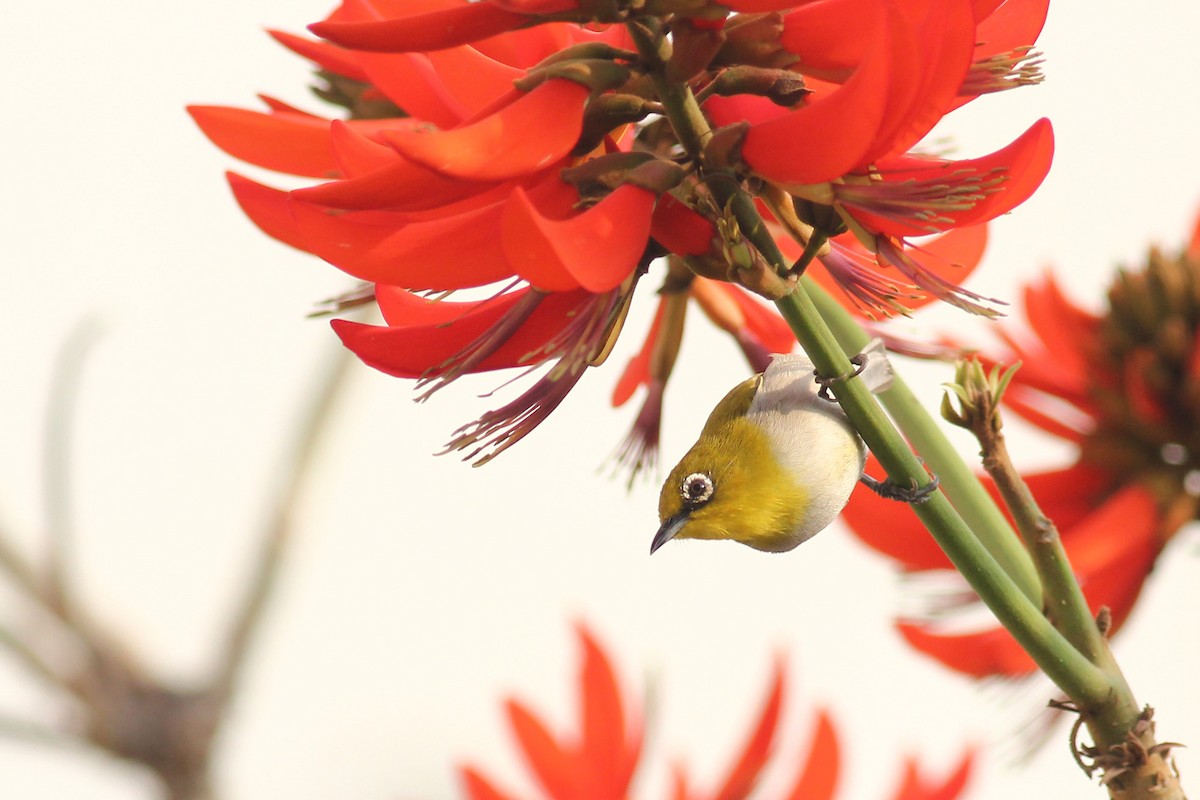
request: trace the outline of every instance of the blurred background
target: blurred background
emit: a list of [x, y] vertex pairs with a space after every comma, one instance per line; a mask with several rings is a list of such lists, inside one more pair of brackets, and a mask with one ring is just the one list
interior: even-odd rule
[[[453, 766], [470, 760], [515, 792], [536, 797], [503, 721], [501, 698], [516, 692], [561, 728], [574, 724], [576, 653], [571, 621], [590, 623], [634, 694], [654, 693], [653, 716], [637, 796], [665, 797], [670, 762], [686, 760], [698, 785], [711, 787], [737, 752], [766, 692], [773, 656], [786, 652], [790, 684], [780, 753], [800, 752], [818, 705], [832, 709], [846, 760], [839, 799], [889, 797], [907, 754], [943, 775], [971, 742], [988, 748], [966, 797], [996, 800], [1035, 788], [1045, 797], [1100, 797], [1070, 760], [1062, 726], [1028, 763], [1013, 760], [1051, 689], [1045, 682], [975, 685], [907, 651], [891, 628], [892, 615], [912, 601], [889, 565], [836, 526], [795, 552], [773, 557], [730, 544], [677, 543], [649, 559], [660, 473], [628, 489], [609, 458], [634, 419], [636, 403], [613, 411], [607, 397], [653, 312], [652, 293], [642, 292], [610, 364], [591, 372], [537, 433], [482, 470], [434, 454], [457, 427], [499, 403], [480, 396], [503, 378], [463, 379], [419, 406], [409, 385], [355, 364], [319, 449], [278, 586], [218, 747], [217, 790], [220, 798], [446, 798], [459, 795]], [[234, 163], [203, 138], [182, 109], [187, 102], [253, 106], [260, 91], [316, 111], [307, 64], [268, 39], [264, 27], [299, 32], [330, 9], [317, 0], [212, 0], [203, 4], [9, 3], [0, 11], [3, 133], [9, 158], [0, 205], [5, 234], [0, 241], [0, 528], [31, 558], [45, 548], [44, 439], [55, 360], [80, 324], [97, 325], [73, 401], [69, 478], [73, 531], [68, 572], [82, 605], [158, 675], [184, 685], [208, 671], [248, 575], [306, 402], [338, 346], [325, 321], [305, 319], [315, 303], [353, 285], [331, 266], [265, 238], [237, 210], [221, 175], [229, 167], [283, 186], [285, 181]], [[1097, 308], [1116, 264], [1138, 262], [1151, 242], [1180, 247], [1200, 206], [1200, 106], [1195, 102], [1200, 6], [1179, 0], [1138, 4], [1055, 0], [1044, 36], [1046, 84], [978, 102], [947, 119], [933, 137], [966, 157], [1000, 148], [1042, 115], [1054, 120], [1058, 150], [1050, 177], [1031, 201], [993, 225], [990, 251], [968, 287], [991, 297], [1015, 298], [1019, 282], [1053, 266], [1074, 299]], [[1115, 650], [1140, 700], [1156, 706], [1161, 739], [1200, 743], [1197, 539], [1193, 530], [1168, 550]], [[153, 798], [159, 790], [147, 772], [80, 747], [9, 737], [0, 723], [0, 790], [7, 798]], [[732, 343], [698, 323], [690, 328], [665, 401], [664, 470], [690, 445], [710, 407], [747, 369]], [[0, 658], [0, 718], [69, 724], [66, 708], [10, 659]], [[1070, 452], [1013, 423], [1012, 448], [1023, 467], [1063, 463]], [[0, 585], [0, 624], [36, 637], [39, 623], [7, 585]], [[900, 330], [984, 330], [986, 322], [934, 308]], [[950, 373], [933, 367], [902, 368], [932, 404]], [[1180, 750], [1185, 786], [1200, 774], [1196, 751]], [[794, 766], [779, 758], [771, 785], [790, 779]]]

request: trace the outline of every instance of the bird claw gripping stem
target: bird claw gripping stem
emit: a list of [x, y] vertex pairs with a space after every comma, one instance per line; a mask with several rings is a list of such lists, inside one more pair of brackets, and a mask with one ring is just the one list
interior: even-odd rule
[[897, 485], [889, 479], [881, 481], [864, 473], [860, 476], [859, 481], [883, 498], [911, 504], [918, 504], [926, 502], [933, 493], [940, 485], [940, 481], [936, 475], [930, 475], [931, 479], [929, 483], [918, 487], [914, 479], [907, 487]]
[[816, 382], [822, 386], [817, 395], [827, 401], [836, 402], [835, 398], [830, 394], [830, 388], [859, 376], [867, 366], [868, 356], [864, 351], [850, 358], [850, 362], [856, 368], [851, 372], [845, 375], [826, 378], [822, 377], [815, 371], [813, 372]]

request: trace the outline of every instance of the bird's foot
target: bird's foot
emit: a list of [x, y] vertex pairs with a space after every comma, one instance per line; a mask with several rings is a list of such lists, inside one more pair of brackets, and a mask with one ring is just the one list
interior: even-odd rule
[[864, 352], [850, 358], [850, 362], [856, 368], [851, 372], [845, 375], [826, 378], [814, 371], [815, 381], [821, 386], [817, 396], [827, 401], [836, 402], [835, 398], [830, 394], [830, 388], [854, 378], [861, 374], [866, 367], [868, 356]]
[[890, 479], [881, 481], [864, 473], [858, 480], [883, 498], [913, 504], [925, 503], [941, 483], [936, 475], [931, 475], [931, 481], [923, 486], [917, 486], [915, 479], [908, 487], [896, 485]]

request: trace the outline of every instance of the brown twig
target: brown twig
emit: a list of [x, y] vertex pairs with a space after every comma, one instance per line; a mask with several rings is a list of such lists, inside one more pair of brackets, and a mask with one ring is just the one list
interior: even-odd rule
[[[1169, 763], [1169, 746], [1155, 742], [1151, 708], [1139, 709], [1105, 639], [1107, 622], [1093, 618], [1055, 526], [1043, 513], [1008, 455], [999, 408], [1002, 395], [1018, 364], [1001, 373], [998, 366], [988, 375], [978, 360], [969, 358], [958, 365], [955, 383], [948, 386], [960, 402], [956, 409], [947, 394], [942, 407], [943, 416], [951, 422], [972, 431], [980, 445], [983, 466], [993, 480], [1034, 562], [1043, 587], [1045, 614], [1073, 647], [1112, 678], [1120, 689], [1106, 706], [1094, 706], [1074, 700], [1070, 706], [1058, 705], [1081, 714], [1071, 733], [1072, 754], [1089, 775], [1098, 770], [1112, 800], [1183, 800], [1184, 796], [1178, 777]], [[1096, 745], [1078, 745], [1079, 728], [1086, 723]]]

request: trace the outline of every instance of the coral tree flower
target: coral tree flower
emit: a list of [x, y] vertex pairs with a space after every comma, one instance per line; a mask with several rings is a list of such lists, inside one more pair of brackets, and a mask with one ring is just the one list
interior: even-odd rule
[[[998, 331], [1004, 345], [986, 354], [996, 363], [1023, 362], [1004, 397], [1008, 408], [1043, 430], [1078, 447], [1077, 461], [1066, 468], [1024, 476], [1044, 513], [1054, 521], [1093, 613], [1108, 608], [1111, 632], [1118, 630], [1128, 617], [1159, 555], [1180, 529], [1200, 512], [1200, 217], [1190, 244], [1175, 256], [1153, 248], [1143, 266], [1120, 271], [1108, 292], [1106, 310], [1093, 314], [1068, 301], [1051, 275], [1024, 289], [1024, 327], [1004, 325]], [[1034, 664], [1005, 630], [995, 627], [970, 633], [950, 633], [926, 621], [905, 621], [898, 628], [909, 643], [953, 669], [977, 677], [1024, 674], [1035, 670]], [[897, 560], [906, 571], [923, 574], [952, 568], [912, 514], [901, 515], [861, 492], [845, 511], [845, 519], [863, 542]]]
[[[619, 407], [629, 401], [641, 386], [645, 388], [642, 404], [629, 435], [618, 451], [619, 462], [630, 468], [630, 483], [642, 469], [654, 466], [657, 460], [665, 390], [682, 343], [687, 307], [696, 306], [706, 319], [732, 338], [753, 371], [763, 372], [773, 353], [787, 353], [794, 347], [794, 335], [777, 313], [736, 285], [690, 275], [672, 259], [668, 277], [660, 290], [656, 313], [639, 352], [629, 360], [611, 395], [612, 404]], [[822, 259], [828, 270], [813, 272], [816, 282], [860, 316], [883, 304], [905, 315], [927, 305], [935, 299], [932, 295], [911, 294], [894, 284], [875, 278], [864, 264], [869, 255], [850, 236], [844, 235], [831, 242], [831, 251]], [[949, 285], [969, 274], [978, 265], [987, 244], [987, 225], [953, 230], [920, 247], [929, 275]], [[880, 330], [892, 352], [914, 352], [911, 343], [899, 341]], [[781, 236], [780, 247], [791, 258], [799, 258], [803, 249], [794, 241]], [[853, 288], [844, 293], [837, 291], [847, 284]]]
[[[522, 703], [510, 699], [505, 705], [510, 727], [543, 797], [549, 800], [626, 800], [642, 754], [644, 713], [633, 701], [623, 695], [612, 664], [590, 631], [581, 626], [577, 630], [582, 655], [579, 681], [580, 719], [577, 731], [557, 736]], [[767, 696], [746, 741], [717, 788], [709, 792], [693, 789], [683, 767], [674, 768], [671, 795], [674, 800], [733, 800], [771, 796], [755, 791], [760, 774], [770, 760], [785, 692], [784, 664], [777, 660]], [[789, 800], [830, 800], [835, 797], [840, 766], [840, 747], [831, 715], [818, 710], [806, 753], [799, 754], [800, 769], [782, 798]], [[969, 750], [944, 780], [926, 778], [915, 759], [907, 759], [903, 779], [892, 797], [896, 800], [953, 800], [960, 796], [970, 776], [974, 755]], [[514, 796], [501, 790], [477, 768], [466, 765], [459, 770], [465, 796], [471, 800], [511, 800]]]
[[[264, 96], [264, 111], [198, 105], [189, 111], [212, 142], [247, 163], [320, 181], [287, 192], [232, 173], [228, 180], [241, 207], [264, 232], [374, 286], [354, 297], [379, 305], [382, 326], [335, 319], [334, 331], [366, 364], [434, 390], [465, 373], [542, 367], [542, 374], [524, 393], [457, 432], [448, 448], [485, 462], [529, 432], [557, 406], [589, 367], [603, 363], [619, 333], [635, 289], [656, 258], [672, 256], [666, 284], [693, 299], [757, 361], [764, 349], [790, 350], [778, 321], [741, 294], [743, 288], [775, 299], [788, 291], [802, 268], [771, 262], [748, 237], [714, 181], [740, 197], [758, 196], [757, 211], [795, 259], [810, 245], [826, 276], [868, 313], [903, 313], [917, 296], [937, 297], [980, 312], [982, 303], [907, 238], [976, 226], [1022, 202], [1046, 174], [1052, 145], [1048, 122], [1039, 122], [1009, 147], [981, 159], [951, 163], [910, 149], [947, 112], [982, 93], [1037, 80], [1029, 55], [1045, 15], [1044, 1], [834, 0], [795, 4], [669, 2], [653, 5], [574, 0], [345, 0], [326, 19], [309, 27], [320, 39], [274, 31], [274, 38], [318, 67], [320, 96], [345, 110], [344, 118], [325, 118]], [[627, 386], [666, 382], [663, 375], [621, 380]], [[826, 11], [846, 20], [820, 36], [810, 35], [830, 25]], [[858, 34], [859, 19], [875, 21], [867, 41]], [[686, 126], [677, 112], [680, 102], [694, 103]], [[636, 442], [630, 460], [643, 461]]]

